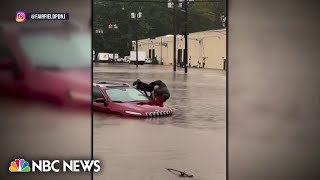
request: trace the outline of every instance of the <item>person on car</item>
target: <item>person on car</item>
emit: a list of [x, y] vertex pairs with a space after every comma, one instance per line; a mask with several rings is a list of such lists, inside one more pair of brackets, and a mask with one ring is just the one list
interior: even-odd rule
[[151, 95], [153, 99], [154, 99], [156, 103], [161, 105], [165, 102], [170, 98], [170, 93], [165, 83], [160, 80], [158, 80], [154, 81], [149, 84], [143, 82], [138, 79], [138, 80], [133, 83], [134, 87], [136, 84], [137, 88], [137, 89], [145, 91], [151, 92]]

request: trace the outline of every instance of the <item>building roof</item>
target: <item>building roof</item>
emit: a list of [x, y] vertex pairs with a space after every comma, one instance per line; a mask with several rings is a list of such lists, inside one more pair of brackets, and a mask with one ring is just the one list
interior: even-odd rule
[[213, 34], [222, 35], [226, 35], [226, 29], [220, 29], [216, 30], [210, 30], [197, 32], [191, 33], [190, 32], [189, 36], [195, 38], [202, 38], [208, 36], [212, 36]]
[[225, 27], [224, 29], [220, 29], [212, 30], [201, 31], [190, 33], [191, 34], [204, 33], [217, 32], [226, 32], [226, 31]]
[[[201, 39], [205, 37], [214, 36], [215, 36], [216, 33], [216, 36], [226, 35], [226, 29], [219, 29], [215, 30], [212, 30], [202, 31], [190, 33], [188, 37], [194, 39]], [[168, 42], [172, 41], [173, 37], [174, 36], [170, 34], [168, 35], [161, 36], [154, 38], [156, 39], [149, 39], [151, 38], [143, 39], [139, 40], [138, 42], [143, 44], [147, 43], [161, 43], [161, 41], [164, 42]], [[183, 38], [183, 36], [181, 35], [177, 35], [177, 38]]]

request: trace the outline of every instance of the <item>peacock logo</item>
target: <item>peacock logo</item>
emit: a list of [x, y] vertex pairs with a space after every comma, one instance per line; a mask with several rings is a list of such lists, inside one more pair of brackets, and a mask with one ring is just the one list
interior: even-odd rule
[[14, 159], [16, 160], [11, 162], [11, 166], [9, 167], [9, 171], [12, 172], [30, 172], [30, 167], [28, 162], [23, 159]]

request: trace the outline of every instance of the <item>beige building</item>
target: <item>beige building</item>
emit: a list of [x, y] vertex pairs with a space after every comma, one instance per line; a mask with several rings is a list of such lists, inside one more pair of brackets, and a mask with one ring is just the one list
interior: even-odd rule
[[[191, 33], [189, 34], [188, 39], [188, 64], [190, 63], [192, 67], [197, 66], [198, 68], [200, 62], [201, 67], [204, 59], [205, 64], [205, 68], [218, 69], [226, 69], [225, 58], [226, 60], [226, 29], [222, 29], [220, 30], [213, 30]], [[163, 63], [165, 65], [173, 65], [173, 35], [168, 35], [166, 36], [157, 37], [154, 39], [146, 39], [138, 40], [138, 50], [146, 53], [147, 57], [152, 58], [156, 56], [159, 63]], [[177, 63], [183, 62], [184, 50], [184, 37], [180, 35], [177, 35]], [[135, 50], [135, 43], [133, 43], [132, 49]], [[191, 57], [191, 61], [189, 60]]]

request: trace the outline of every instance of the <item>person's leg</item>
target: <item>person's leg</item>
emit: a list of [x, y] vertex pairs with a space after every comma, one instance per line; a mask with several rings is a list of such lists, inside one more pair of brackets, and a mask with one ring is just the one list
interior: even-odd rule
[[155, 100], [154, 100], [157, 105], [162, 106], [163, 106], [164, 101], [165, 102], [163, 97], [159, 95], [158, 94], [155, 98]]
[[165, 102], [170, 98], [170, 94], [168, 94], [166, 93], [162, 95], [163, 101]]

